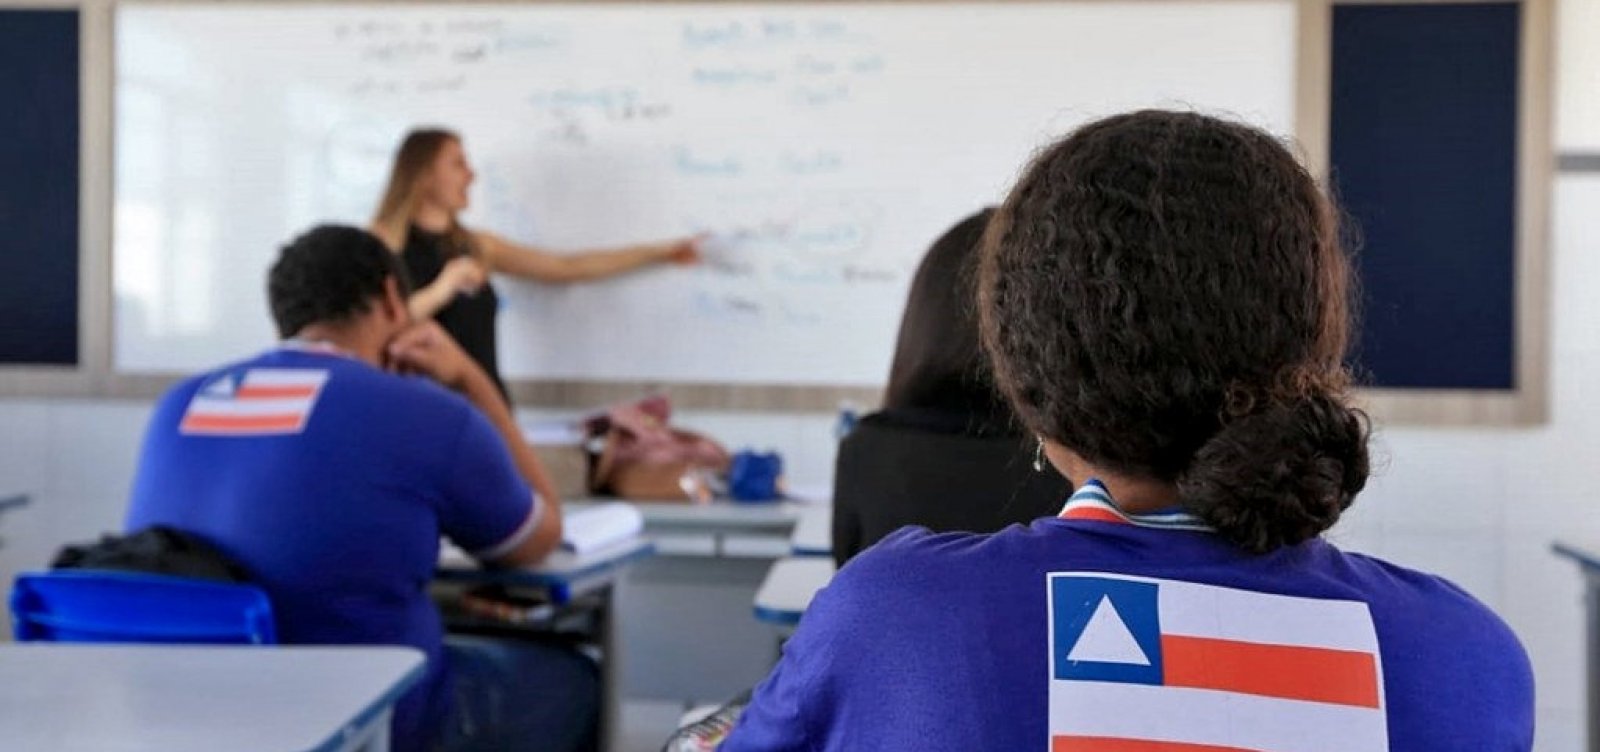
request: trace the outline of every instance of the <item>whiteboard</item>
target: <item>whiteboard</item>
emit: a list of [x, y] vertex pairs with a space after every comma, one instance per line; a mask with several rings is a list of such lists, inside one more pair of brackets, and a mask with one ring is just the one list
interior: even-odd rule
[[1187, 107], [1228, 114], [1287, 136], [1293, 126], [1296, 22], [1294, 0], [1084, 1], [1054, 3], [370, 5], [119, 3], [116, 16], [113, 364], [119, 374], [166, 374], [196, 370], [258, 351], [275, 338], [264, 295], [265, 271], [283, 242], [318, 222], [368, 223], [400, 136], [412, 126], [441, 125], [460, 132], [479, 176], [464, 223], [547, 248], [572, 249], [710, 232], [706, 263], [693, 268], [661, 268], [602, 283], [562, 287], [499, 279], [501, 364], [508, 379], [791, 385], [872, 386], [884, 382], [910, 275], [931, 241], [957, 220], [1000, 197], [1035, 148], [1090, 118], [1144, 106]]

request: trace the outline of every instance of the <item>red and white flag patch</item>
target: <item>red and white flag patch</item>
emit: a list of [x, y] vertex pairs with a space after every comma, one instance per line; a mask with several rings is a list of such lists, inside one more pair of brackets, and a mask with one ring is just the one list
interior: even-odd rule
[[1380, 647], [1366, 603], [1276, 595], [1180, 581], [1096, 573], [1053, 573], [1049, 575], [1050, 649], [1048, 748], [1049, 752], [1376, 752], [1389, 750]]
[[192, 398], [180, 423], [179, 433], [190, 435], [238, 436], [259, 436], [297, 434], [305, 429], [329, 372], [321, 369], [292, 369], [252, 368], [242, 374], [230, 373], [218, 377], [201, 388]]

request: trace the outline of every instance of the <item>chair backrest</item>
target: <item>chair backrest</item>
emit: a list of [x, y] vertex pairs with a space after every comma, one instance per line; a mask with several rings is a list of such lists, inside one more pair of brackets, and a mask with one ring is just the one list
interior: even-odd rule
[[10, 599], [14, 636], [19, 641], [247, 644], [274, 644], [277, 640], [272, 610], [266, 594], [255, 586], [123, 571], [76, 569], [18, 575]]

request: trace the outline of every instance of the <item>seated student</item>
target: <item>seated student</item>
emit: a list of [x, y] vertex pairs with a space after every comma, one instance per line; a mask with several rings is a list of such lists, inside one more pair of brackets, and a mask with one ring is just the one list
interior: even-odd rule
[[568, 649], [540, 644], [443, 638], [441, 621], [426, 591], [437, 561], [441, 533], [486, 562], [534, 564], [559, 542], [561, 509], [555, 496], [529, 490], [550, 487], [537, 460], [524, 441], [492, 379], [434, 323], [411, 324], [394, 257], [375, 237], [355, 228], [324, 226], [305, 233], [285, 247], [269, 273], [268, 290], [273, 316], [284, 341], [260, 355], [181, 382], [159, 401], [150, 422], [134, 484], [127, 530], [163, 524], [200, 536], [242, 565], [269, 595], [285, 644], [409, 644], [428, 654], [427, 676], [397, 704], [392, 739], [397, 750], [514, 748], [560, 750], [592, 747], [598, 719], [598, 675], [590, 660]]
[[900, 531], [855, 559], [815, 598], [774, 672], [759, 687], [723, 750], [1290, 750], [1343, 752], [1530, 749], [1533, 733], [1531, 667], [1515, 636], [1492, 612], [1448, 581], [1335, 548], [1319, 537], [1354, 500], [1368, 476], [1367, 420], [1347, 404], [1350, 273], [1330, 203], [1281, 143], [1252, 128], [1190, 113], [1145, 111], [1092, 122], [1039, 154], [1007, 198], [985, 240], [979, 284], [980, 329], [999, 384], [1052, 463], [1080, 487], [1057, 517], [987, 535]]
[[992, 375], [980, 348], [974, 298], [978, 246], [993, 209], [987, 209], [966, 218], [937, 239], [921, 263], [911, 285], [882, 410], [865, 416], [840, 445], [835, 471], [832, 554], [839, 565], [900, 527], [914, 523], [936, 531], [994, 532], [1013, 522], [1026, 522], [1055, 513], [1071, 490], [1056, 471], [1038, 472], [1033, 467], [1034, 444], [1025, 440], [1013, 412], [993, 386]]

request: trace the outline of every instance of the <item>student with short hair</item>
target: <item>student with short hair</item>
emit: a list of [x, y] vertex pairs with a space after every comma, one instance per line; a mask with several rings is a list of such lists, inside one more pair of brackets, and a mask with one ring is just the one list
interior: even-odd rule
[[401, 259], [414, 288], [407, 301], [416, 319], [436, 319], [493, 379], [503, 395], [507, 394], [498, 366], [496, 331], [498, 297], [488, 277], [493, 272], [542, 282], [563, 284], [604, 279], [656, 264], [692, 264], [700, 259], [696, 238], [640, 243], [619, 248], [562, 253], [511, 241], [487, 231], [467, 229], [457, 216], [469, 206], [468, 190], [475, 179], [460, 136], [450, 130], [426, 128], [408, 132], [397, 151], [387, 185], [370, 228]]
[[994, 210], [986, 208], [963, 219], [935, 241], [919, 265], [908, 294], [882, 409], [863, 417], [840, 443], [835, 472], [832, 523], [832, 555], [839, 566], [903, 525], [920, 525], [935, 531], [994, 532], [1008, 525], [1054, 514], [1071, 490], [1055, 470], [1037, 471], [1032, 466], [1032, 445], [996, 386], [979, 342], [975, 294], [979, 242]]
[[1368, 420], [1348, 403], [1349, 378], [1343, 362], [1350, 333], [1350, 269], [1330, 202], [1281, 142], [1253, 128], [1192, 113], [1145, 111], [1093, 121], [1041, 152], [1013, 188], [986, 236], [979, 287], [982, 334], [1000, 386], [1048, 461], [1079, 486], [1057, 517], [987, 535], [902, 530], [854, 559], [815, 597], [775, 671], [758, 687], [723, 752], [754, 750], [1282, 750], [1344, 752], [1531, 749], [1533, 679], [1526, 655], [1507, 625], [1467, 593], [1442, 579], [1335, 548], [1320, 537], [1354, 501], [1368, 478]]
[[305, 233], [283, 248], [268, 277], [271, 310], [283, 342], [252, 358], [184, 380], [160, 399], [149, 422], [125, 525], [130, 532], [161, 524], [198, 536], [241, 565], [270, 598], [282, 642], [294, 644], [387, 644], [417, 647], [428, 657], [425, 678], [398, 702], [392, 723], [396, 750], [593, 749], [598, 721], [598, 676], [592, 661], [564, 646], [444, 636], [440, 617], [428, 595], [442, 535], [487, 563], [530, 564], [541, 560], [561, 539], [560, 500], [531, 490], [550, 486], [489, 376], [433, 322], [412, 323], [394, 256], [372, 235], [356, 228], [324, 226]]

